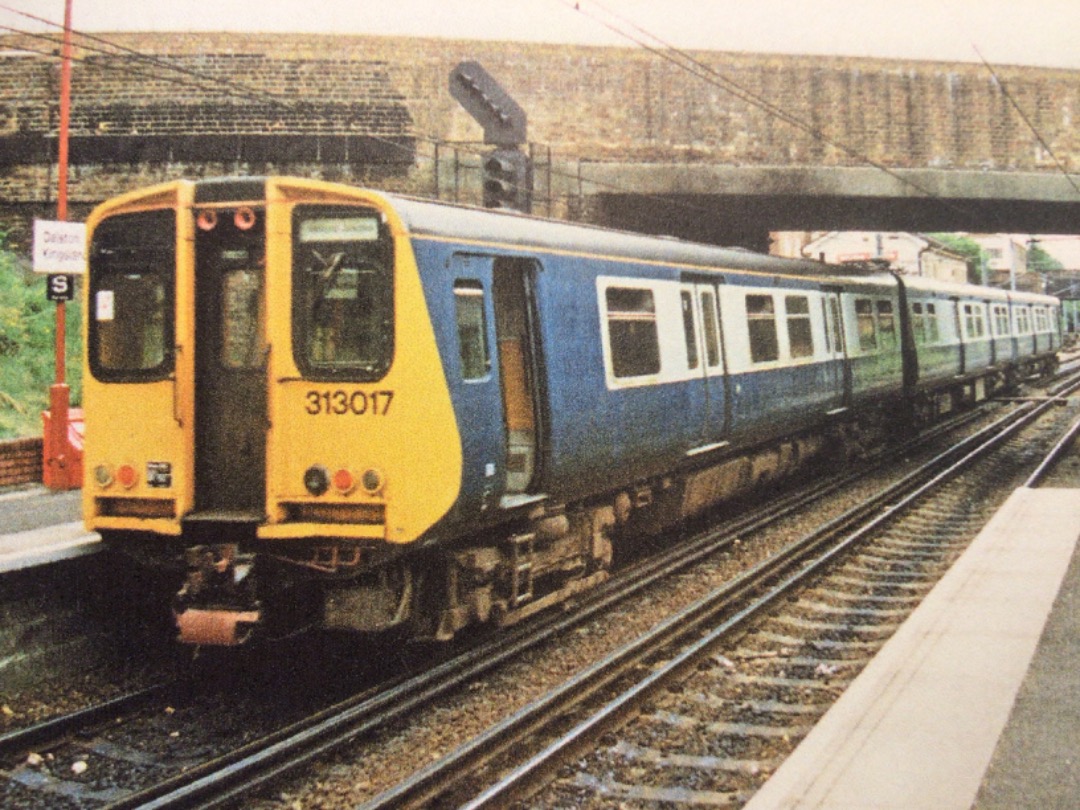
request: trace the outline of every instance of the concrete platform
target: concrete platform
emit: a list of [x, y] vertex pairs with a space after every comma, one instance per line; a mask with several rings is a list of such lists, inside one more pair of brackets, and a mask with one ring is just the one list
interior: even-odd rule
[[1080, 490], [1017, 490], [950, 571], [746, 807], [751, 810], [824, 808], [828, 810], [979, 810], [1080, 807], [1080, 557], [1076, 553], [1080, 527]]
[[78, 492], [52, 493], [42, 487], [30, 487], [0, 492], [0, 574], [96, 552], [100, 545], [100, 536], [86, 531], [81, 520], [77, 520], [78, 512]]

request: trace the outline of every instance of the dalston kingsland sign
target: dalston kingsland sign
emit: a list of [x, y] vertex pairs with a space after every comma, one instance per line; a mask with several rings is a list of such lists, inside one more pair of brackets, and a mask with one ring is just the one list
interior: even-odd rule
[[81, 274], [85, 272], [86, 262], [86, 228], [84, 223], [59, 221], [34, 220], [33, 258], [33, 271], [40, 273]]

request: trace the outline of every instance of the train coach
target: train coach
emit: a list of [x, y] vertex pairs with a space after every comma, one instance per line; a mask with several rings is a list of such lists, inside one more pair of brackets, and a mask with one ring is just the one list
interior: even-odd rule
[[103, 204], [91, 216], [86, 328], [84, 516], [112, 549], [175, 580], [173, 611], [184, 643], [228, 645], [310, 624], [368, 632], [402, 628], [418, 637], [446, 639], [472, 622], [512, 623], [606, 578], [621, 537], [662, 528], [800, 467], [830, 449], [855, 447], [900, 425], [913, 425], [1053, 367], [1060, 342], [1056, 299], [875, 273], [395, 196], [330, 183], [275, 177], [177, 182], [137, 191]]

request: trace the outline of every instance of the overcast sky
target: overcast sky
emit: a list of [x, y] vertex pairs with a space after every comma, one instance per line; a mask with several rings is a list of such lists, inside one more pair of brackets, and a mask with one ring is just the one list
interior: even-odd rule
[[[436, 36], [462, 38], [564, 42], [628, 46], [634, 43], [608, 29], [600, 19], [632, 31], [627, 22], [678, 47], [739, 51], [824, 54], [977, 61], [976, 46], [989, 62], [1080, 68], [1080, 0], [599, 0], [579, 0], [580, 11], [574, 9], [575, 0], [162, 0], [73, 0], [73, 28], [93, 32], [190, 30], [343, 33]], [[65, 0], [0, 0], [0, 25], [40, 32], [48, 27], [6, 9], [16, 9], [61, 23]]]

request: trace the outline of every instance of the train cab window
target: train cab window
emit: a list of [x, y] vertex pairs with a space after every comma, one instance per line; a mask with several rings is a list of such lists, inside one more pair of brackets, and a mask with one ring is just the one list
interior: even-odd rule
[[661, 367], [655, 302], [652, 290], [641, 288], [629, 288], [611, 287], [605, 293], [608, 332], [613, 374], [618, 378], [645, 376], [659, 373]]
[[691, 293], [684, 290], [681, 294], [681, 300], [684, 334], [686, 344], [688, 369], [696, 369], [699, 365], [699, 361], [693, 297]]
[[388, 230], [377, 211], [356, 207], [298, 206], [293, 213], [294, 355], [303, 374], [313, 378], [373, 381], [381, 378], [389, 368], [394, 349], [393, 290], [393, 249]]
[[491, 373], [491, 360], [487, 334], [484, 291], [478, 282], [457, 281], [454, 288], [455, 305], [462, 378], [466, 380], [484, 379]]
[[811, 357], [814, 353], [813, 339], [810, 316], [809, 301], [806, 296], [786, 296], [785, 303], [790, 351], [791, 358]]
[[173, 336], [173, 294], [175, 265], [176, 219], [172, 209], [119, 215], [103, 220], [94, 231], [89, 258], [90, 279], [89, 360], [93, 376], [104, 381], [142, 381], [163, 379], [171, 372]]
[[751, 360], [755, 363], [774, 361], [779, 358], [779, 348], [775, 315], [775, 305], [771, 295], [746, 295], [746, 308], [750, 342]]
[[876, 351], [878, 347], [877, 331], [873, 308], [873, 302], [868, 299], [856, 299], [854, 303], [858, 330], [859, 348], [862, 353]]

